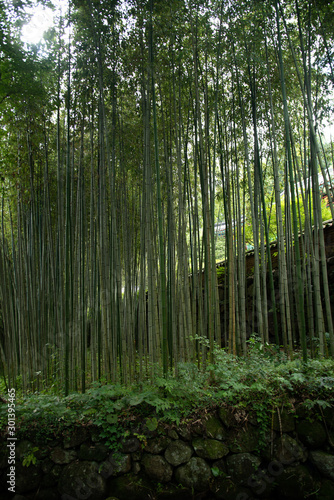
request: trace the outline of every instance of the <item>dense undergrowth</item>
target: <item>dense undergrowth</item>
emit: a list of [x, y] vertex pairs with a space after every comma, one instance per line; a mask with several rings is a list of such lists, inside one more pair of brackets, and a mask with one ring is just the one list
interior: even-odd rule
[[[179, 364], [177, 372], [166, 377], [159, 377], [129, 386], [95, 383], [85, 394], [73, 393], [66, 397], [49, 393], [17, 394], [16, 407], [17, 436], [45, 441], [69, 434], [74, 426], [95, 426], [99, 435], [111, 448], [115, 447], [122, 436], [126, 435], [130, 429], [155, 430], [159, 422], [178, 425], [197, 415], [204, 415], [214, 408], [225, 405], [241, 408], [254, 413], [258, 421], [267, 427], [272, 409], [284, 406], [295, 412], [296, 405], [303, 404], [309, 411], [316, 407], [324, 408], [334, 404], [334, 359], [312, 359], [305, 364], [297, 352], [291, 360], [283, 353], [270, 346], [264, 346], [252, 338], [248, 356], [239, 358], [229, 354], [223, 349], [215, 349], [214, 364], [208, 364], [204, 371], [193, 364]], [[0, 404], [0, 431], [6, 433], [7, 417], [7, 404]]]

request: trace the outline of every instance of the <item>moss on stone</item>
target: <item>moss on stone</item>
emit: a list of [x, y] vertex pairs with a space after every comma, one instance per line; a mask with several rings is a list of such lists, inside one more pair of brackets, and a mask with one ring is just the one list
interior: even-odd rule
[[215, 460], [219, 459], [223, 457], [229, 453], [229, 449], [225, 444], [220, 441], [214, 439], [196, 438], [191, 442], [194, 448], [196, 453], [199, 457], [211, 460]]

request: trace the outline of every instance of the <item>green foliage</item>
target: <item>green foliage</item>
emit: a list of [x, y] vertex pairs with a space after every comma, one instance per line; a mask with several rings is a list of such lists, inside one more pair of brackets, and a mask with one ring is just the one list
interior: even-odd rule
[[224, 474], [217, 466], [213, 466], [211, 469], [211, 471], [214, 477], [216, 478], [222, 476], [224, 476]]
[[38, 447], [34, 447], [25, 454], [23, 458], [22, 465], [25, 467], [29, 467], [31, 464], [34, 465], [36, 464], [37, 460], [35, 453], [39, 451], [39, 449]]
[[[75, 421], [76, 414], [74, 410], [66, 404], [66, 401], [56, 396], [44, 394], [34, 394], [17, 400], [16, 410], [17, 420], [17, 429], [18, 435], [25, 435], [26, 438], [33, 436], [36, 441], [42, 441], [52, 439], [63, 432], [72, 425]], [[2, 405], [0, 411], [0, 422], [2, 429], [6, 424], [6, 406]]]
[[308, 409], [310, 410], [315, 408], [317, 406], [321, 408], [322, 409], [324, 409], [328, 407], [331, 407], [330, 403], [326, 402], [328, 401], [319, 400], [315, 400], [311, 401], [312, 400], [308, 399], [304, 401], [304, 406]]
[[[46, 394], [34, 394], [17, 398], [17, 436], [33, 437], [35, 441], [53, 439], [60, 436], [65, 436], [68, 430], [80, 425], [96, 427], [100, 436], [112, 450], [119, 450], [122, 439], [127, 436], [131, 426], [141, 442], [145, 442], [145, 431], [157, 431], [159, 421], [179, 424], [182, 420], [207, 408], [218, 407], [224, 402], [234, 406], [252, 411], [261, 425], [259, 447], [263, 446], [271, 424], [271, 409], [277, 406], [289, 405], [291, 398], [304, 403], [307, 408], [319, 407], [323, 409], [333, 404], [334, 373], [334, 359], [321, 359], [309, 360], [306, 365], [297, 354], [293, 360], [289, 360], [286, 355], [269, 345], [263, 344], [257, 336], [252, 336], [249, 342], [249, 355], [240, 359], [215, 346], [214, 362], [207, 365], [206, 371], [200, 371], [196, 365], [189, 363], [183, 363], [178, 366], [177, 375], [173, 373], [148, 381], [144, 384], [128, 386], [95, 384], [84, 394], [72, 394], [64, 398]], [[4, 403], [0, 408], [0, 421], [3, 432], [6, 426], [7, 408]], [[35, 463], [35, 453], [38, 449], [33, 449], [25, 458], [24, 465]]]
[[139, 441], [141, 443], [145, 446], [147, 445], [147, 439], [145, 435], [144, 434], [140, 434], [136, 432], [134, 432], [134, 435]]
[[146, 421], [146, 425], [149, 431], [155, 431], [157, 429], [158, 425], [158, 420], [154, 417], [151, 419], [147, 419]]
[[[277, 223], [276, 204], [273, 204], [270, 214], [269, 223], [269, 236], [271, 242], [277, 240]], [[305, 213], [305, 208], [301, 194], [297, 200], [299, 217], [300, 231], [304, 231], [306, 218]], [[328, 201], [324, 197], [321, 201], [321, 210], [322, 220], [324, 221], [328, 220], [332, 218], [331, 211], [328, 205]], [[245, 237], [246, 243], [253, 244], [253, 236], [251, 220], [247, 220], [245, 227]], [[286, 220], [286, 209], [285, 204], [283, 199], [281, 199], [281, 203], [283, 226], [285, 227], [288, 223]], [[313, 215], [313, 199], [308, 207], [308, 213]], [[269, 202], [268, 205], [269, 208]]]
[[226, 240], [225, 236], [219, 236], [221, 237], [217, 237], [215, 241], [215, 253], [216, 261], [222, 261], [226, 259]]
[[269, 406], [272, 402], [268, 396], [268, 394], [265, 394], [262, 400], [256, 400], [253, 405], [253, 409], [255, 410], [257, 421], [259, 424], [259, 435], [258, 450], [263, 449], [266, 445], [271, 426], [271, 414], [268, 410]]

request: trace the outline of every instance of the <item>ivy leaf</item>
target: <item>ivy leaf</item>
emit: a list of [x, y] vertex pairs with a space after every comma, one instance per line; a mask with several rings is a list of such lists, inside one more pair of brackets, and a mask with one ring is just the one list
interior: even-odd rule
[[118, 401], [116, 402], [115, 402], [113, 406], [115, 408], [113, 409], [120, 410], [122, 409], [124, 405], [123, 402], [119, 401]]
[[117, 415], [112, 414], [108, 414], [106, 419], [107, 423], [112, 424], [113, 424], [117, 423], [118, 419]]
[[157, 429], [158, 423], [157, 419], [154, 416], [153, 418], [149, 419], [151, 418], [146, 419], [146, 425], [149, 431], [155, 431]]
[[215, 466], [211, 468], [212, 473], [214, 477], [219, 477], [221, 474], [221, 472], [218, 467]]
[[303, 374], [298, 372], [294, 373], [293, 373], [290, 378], [291, 378], [291, 381], [296, 384], [303, 384], [305, 382], [305, 378]]
[[96, 409], [94, 408], [89, 408], [89, 409], [84, 411], [83, 414], [86, 415], [94, 415], [95, 412], [96, 414]]
[[134, 395], [136, 396], [132, 396], [129, 400], [129, 405], [132, 406], [136, 406], [142, 403], [143, 399], [143, 396], [141, 395]]
[[324, 409], [328, 407], [332, 407], [331, 406], [327, 401], [322, 400], [318, 400], [316, 401], [318, 405], [318, 406]]

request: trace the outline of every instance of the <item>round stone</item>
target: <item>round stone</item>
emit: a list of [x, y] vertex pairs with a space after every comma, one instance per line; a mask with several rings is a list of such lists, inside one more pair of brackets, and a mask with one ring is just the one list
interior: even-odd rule
[[165, 452], [165, 458], [170, 464], [174, 466], [178, 466], [189, 461], [193, 453], [192, 448], [187, 444], [180, 440], [178, 440], [171, 443], [168, 447]]
[[205, 460], [199, 457], [192, 457], [188, 463], [179, 467], [176, 471], [175, 475], [177, 482], [184, 486], [197, 491], [204, 491], [208, 488], [211, 477], [212, 479], [212, 474], [210, 466], [205, 462]]

